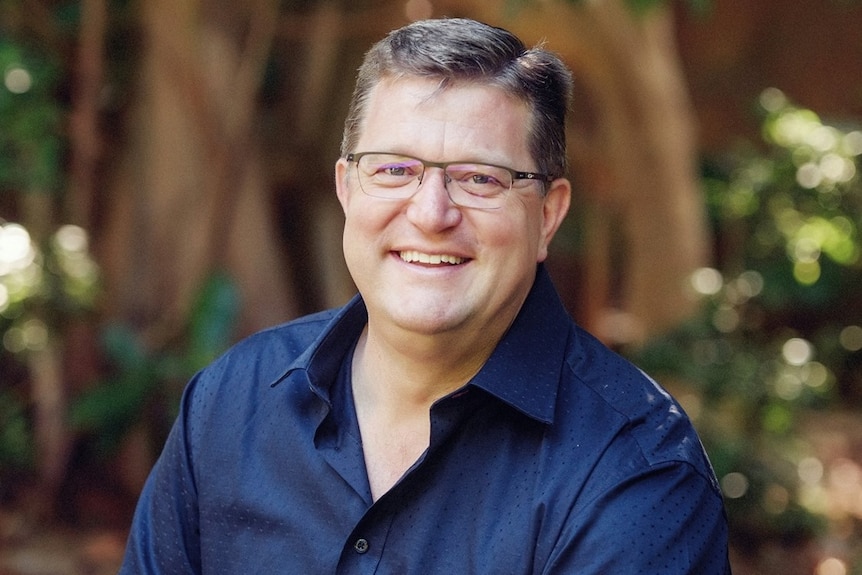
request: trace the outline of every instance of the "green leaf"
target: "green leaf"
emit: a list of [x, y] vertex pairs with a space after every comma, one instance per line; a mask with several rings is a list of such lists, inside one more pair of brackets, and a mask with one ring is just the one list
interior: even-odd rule
[[121, 371], [129, 371], [140, 370], [148, 362], [146, 352], [133, 331], [127, 326], [119, 324], [113, 324], [106, 327], [102, 335], [102, 343], [108, 358], [117, 364]]
[[90, 431], [103, 432], [110, 429], [120, 435], [136, 421], [140, 414], [150, 392], [157, 385], [157, 379], [149, 369], [124, 373], [120, 379], [107, 381], [83, 393], [70, 405], [70, 420], [74, 428], [80, 431]]
[[11, 393], [0, 393], [0, 469], [27, 468], [32, 465], [34, 452], [32, 435], [24, 407]]
[[663, 4], [666, 0], [626, 0], [626, 3], [632, 11], [633, 11], [637, 14], [644, 14], [657, 6]]
[[225, 273], [216, 272], [207, 279], [197, 297], [190, 320], [189, 347], [188, 358], [192, 369], [196, 371], [209, 363], [229, 346], [240, 308], [240, 296], [236, 285], [232, 278]]

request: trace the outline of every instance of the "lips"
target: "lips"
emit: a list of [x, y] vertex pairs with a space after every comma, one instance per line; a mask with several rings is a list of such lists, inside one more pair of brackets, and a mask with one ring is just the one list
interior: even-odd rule
[[448, 254], [429, 254], [411, 250], [409, 251], [400, 251], [399, 255], [402, 260], [409, 263], [418, 263], [434, 265], [457, 265], [464, 262], [465, 258]]

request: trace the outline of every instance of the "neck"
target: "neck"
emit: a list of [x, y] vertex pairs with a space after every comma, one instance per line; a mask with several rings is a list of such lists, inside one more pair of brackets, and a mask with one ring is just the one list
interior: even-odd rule
[[476, 336], [472, 341], [464, 341], [463, 336], [456, 341], [443, 336], [411, 337], [385, 337], [370, 324], [363, 333], [357, 345], [353, 365], [354, 392], [359, 400], [367, 401], [379, 408], [389, 407], [395, 413], [426, 412], [433, 402], [466, 384], [479, 370], [493, 351], [497, 341]]

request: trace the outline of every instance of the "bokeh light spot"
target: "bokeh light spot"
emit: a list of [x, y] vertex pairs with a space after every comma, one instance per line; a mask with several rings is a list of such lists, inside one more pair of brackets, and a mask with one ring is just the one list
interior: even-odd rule
[[775, 393], [781, 398], [787, 401], [792, 401], [796, 399], [801, 395], [802, 389], [802, 381], [796, 372], [788, 370], [784, 370], [776, 379], [775, 384]]
[[785, 342], [782, 348], [782, 355], [785, 361], [790, 365], [799, 366], [806, 364], [812, 359], [814, 351], [812, 345], [806, 340], [802, 338], [791, 338]]
[[787, 105], [788, 101], [784, 93], [780, 90], [776, 88], [767, 88], [760, 94], [760, 104], [766, 111], [773, 112], [779, 111]]
[[815, 189], [823, 180], [823, 174], [820, 166], [811, 162], [809, 162], [804, 164], [797, 169], [796, 178], [800, 186], [807, 189]]
[[25, 69], [19, 66], [15, 66], [7, 69], [4, 75], [4, 84], [8, 91], [17, 94], [22, 94], [28, 92], [32, 86], [32, 78], [29, 72]]
[[712, 323], [717, 330], [723, 333], [730, 333], [737, 329], [741, 320], [738, 312], [732, 306], [720, 306], [714, 313], [712, 319]]
[[862, 131], [854, 131], [844, 135], [843, 144], [844, 149], [848, 155], [853, 156], [862, 155]]
[[27, 266], [32, 260], [33, 253], [30, 236], [26, 229], [18, 224], [8, 224], [0, 228], [0, 270], [7, 269], [20, 269]]
[[822, 463], [817, 457], [808, 457], [799, 462], [797, 469], [798, 475], [803, 482], [807, 484], [816, 484], [821, 480], [824, 474], [824, 468]]
[[790, 501], [790, 495], [787, 489], [781, 485], [773, 483], [768, 486], [764, 492], [763, 501], [765, 510], [771, 514], [778, 515], [786, 511]]
[[818, 261], [797, 261], [793, 267], [793, 275], [797, 282], [803, 285], [813, 285], [819, 280], [821, 273], [821, 268]]
[[88, 250], [88, 239], [87, 232], [81, 227], [73, 225], [64, 225], [55, 233], [55, 242], [60, 249], [71, 252], [81, 252]]
[[839, 344], [845, 349], [852, 352], [862, 350], [862, 326], [856, 325], [851, 325], [842, 329], [839, 335]]
[[721, 486], [725, 496], [731, 499], [737, 499], [743, 497], [749, 489], [749, 480], [744, 474], [737, 472], [731, 472], [724, 476], [721, 481]]
[[720, 292], [723, 285], [723, 278], [721, 273], [717, 270], [713, 268], [700, 268], [693, 273], [690, 278], [691, 284], [695, 291], [703, 295], [714, 295]]
[[805, 384], [812, 388], [821, 388], [826, 384], [830, 376], [830, 372], [826, 366], [819, 362], [811, 361], [802, 367], [802, 377]]
[[837, 558], [833, 557], [829, 557], [819, 563], [815, 571], [816, 575], [847, 575], [847, 567], [844, 562]]

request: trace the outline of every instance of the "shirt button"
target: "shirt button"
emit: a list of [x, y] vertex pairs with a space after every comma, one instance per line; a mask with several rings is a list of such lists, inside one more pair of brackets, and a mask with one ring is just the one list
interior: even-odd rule
[[369, 548], [369, 544], [367, 540], [363, 538], [358, 538], [354, 544], [354, 548], [357, 553], [362, 554], [366, 553]]

